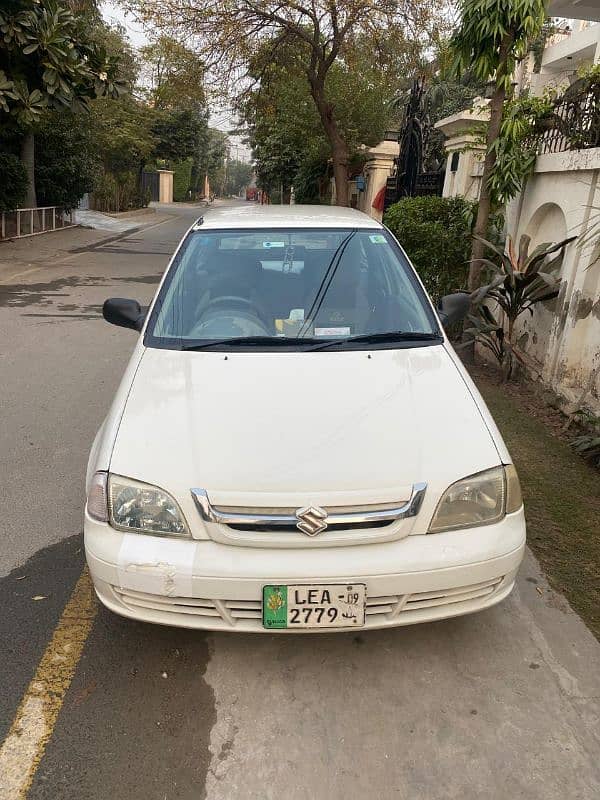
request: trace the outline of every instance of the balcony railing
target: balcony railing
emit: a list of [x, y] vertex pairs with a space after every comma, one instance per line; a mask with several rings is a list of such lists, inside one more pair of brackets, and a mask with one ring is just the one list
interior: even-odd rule
[[575, 84], [555, 103], [552, 114], [540, 122], [544, 129], [540, 137], [539, 153], [555, 153], [594, 148], [600, 147], [600, 84], [595, 83], [584, 90], [578, 90]]
[[0, 222], [0, 239], [19, 238], [45, 233], [69, 227], [74, 225], [72, 210], [61, 207], [53, 206], [52, 207], [26, 208], [1, 213]]

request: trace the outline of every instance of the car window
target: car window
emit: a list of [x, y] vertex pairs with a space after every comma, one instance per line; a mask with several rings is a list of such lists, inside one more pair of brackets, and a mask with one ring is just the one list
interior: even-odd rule
[[404, 256], [389, 234], [382, 229], [334, 230], [275, 230], [249, 231], [192, 231], [183, 243], [159, 294], [147, 329], [147, 345], [164, 346], [252, 336], [284, 338], [291, 341], [324, 340], [397, 331], [432, 333], [438, 329], [424, 294]]

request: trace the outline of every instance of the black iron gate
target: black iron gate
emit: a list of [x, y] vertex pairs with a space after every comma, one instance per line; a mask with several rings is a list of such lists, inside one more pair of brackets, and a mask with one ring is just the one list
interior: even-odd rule
[[385, 209], [405, 197], [428, 195], [442, 195], [444, 180], [444, 172], [423, 172], [423, 97], [425, 89], [423, 79], [415, 79], [406, 103], [402, 126], [398, 136], [400, 151], [395, 166], [395, 173], [387, 180], [385, 202]]
[[142, 197], [149, 197], [150, 201], [159, 202], [159, 172], [142, 172], [141, 181]]

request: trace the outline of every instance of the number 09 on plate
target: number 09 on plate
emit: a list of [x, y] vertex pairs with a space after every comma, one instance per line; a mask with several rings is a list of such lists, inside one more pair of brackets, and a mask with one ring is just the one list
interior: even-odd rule
[[268, 585], [263, 587], [262, 609], [263, 615], [263, 626], [268, 629], [333, 628], [343, 627], [356, 628], [364, 626], [365, 618], [366, 588], [364, 584], [320, 584], [315, 585]]

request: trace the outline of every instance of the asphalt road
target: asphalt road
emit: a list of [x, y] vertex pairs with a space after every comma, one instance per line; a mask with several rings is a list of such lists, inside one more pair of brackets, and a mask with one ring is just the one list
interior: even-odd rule
[[[364, 797], [421, 800], [520, 798], [551, 800], [596, 800], [600, 794], [600, 646], [562, 598], [550, 590], [532, 557], [526, 558], [515, 593], [502, 605], [481, 614], [452, 621], [372, 633], [298, 637], [207, 634], [136, 624], [94, 606], [79, 634], [73, 680], [56, 687], [58, 665], [50, 670], [48, 693], [54, 696], [56, 715], [37, 719], [39, 751], [27, 796], [36, 800], [200, 800], [271, 800], [352, 800]], [[12, 723], [33, 678], [41, 676], [49, 643], [66, 622], [81, 624], [76, 608], [62, 614], [82, 571], [81, 528], [84, 471], [89, 446], [111, 400], [134, 343], [134, 333], [106, 325], [99, 316], [102, 301], [113, 294], [148, 301], [169, 256], [197, 209], [175, 208], [170, 219], [99, 248], [91, 235], [82, 236], [89, 249], [70, 254], [67, 233], [61, 256], [0, 267], [0, 405], [3, 413], [0, 434], [0, 609], [0, 741], [23, 743], [23, 731]], [[20, 771], [29, 767], [16, 748], [10, 771], [0, 772], [0, 800], [16, 800]]]

